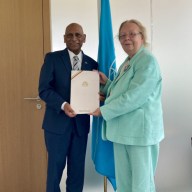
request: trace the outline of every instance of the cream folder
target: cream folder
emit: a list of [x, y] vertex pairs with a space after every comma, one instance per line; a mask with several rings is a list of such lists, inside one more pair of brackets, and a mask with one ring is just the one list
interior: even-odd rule
[[87, 114], [95, 111], [99, 106], [99, 75], [97, 71], [72, 71], [71, 74], [71, 93], [70, 104], [72, 108], [75, 112], [77, 114]]

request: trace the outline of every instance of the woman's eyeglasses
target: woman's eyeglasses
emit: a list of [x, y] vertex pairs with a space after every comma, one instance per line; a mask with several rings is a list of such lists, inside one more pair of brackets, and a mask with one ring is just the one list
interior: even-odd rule
[[125, 40], [127, 36], [132, 39], [136, 37], [137, 35], [141, 35], [143, 33], [139, 32], [135, 33], [137, 32], [130, 32], [126, 34], [120, 34], [119, 36], [119, 40]]

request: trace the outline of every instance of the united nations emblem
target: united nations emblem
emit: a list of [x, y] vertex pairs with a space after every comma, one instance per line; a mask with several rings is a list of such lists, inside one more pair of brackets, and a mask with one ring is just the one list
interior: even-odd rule
[[88, 82], [87, 81], [83, 81], [82, 86], [83, 87], [88, 87]]

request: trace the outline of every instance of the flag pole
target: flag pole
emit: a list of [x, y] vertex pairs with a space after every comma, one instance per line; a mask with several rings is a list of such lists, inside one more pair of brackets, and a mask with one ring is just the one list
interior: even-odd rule
[[[98, 62], [100, 66], [99, 69], [107, 76], [111, 79], [111, 71], [114, 72], [112, 69], [115, 69], [115, 57], [113, 41], [112, 24], [111, 20], [110, 5], [110, 0], [97, 0], [98, 16], [98, 25], [99, 41], [98, 58]], [[104, 179], [103, 177], [104, 185], [104, 192], [107, 192], [107, 179], [109, 179], [106, 175], [111, 175], [110, 178], [111, 178], [110, 182], [111, 182], [114, 189], [116, 188], [116, 185], [114, 171], [114, 161], [112, 157], [109, 165], [111, 165], [104, 168], [104, 166], [101, 172], [103, 173]], [[101, 141], [99, 143], [103, 145], [102, 149], [99, 154], [103, 154], [105, 159], [106, 157], [106, 153], [104, 153], [104, 149], [106, 150], [108, 154], [113, 155], [113, 147], [112, 143], [108, 141], [102, 142], [101, 136], [98, 136], [97, 141]], [[97, 125], [96, 130], [100, 130], [97, 126], [101, 127], [100, 120], [95, 126]], [[107, 37], [106, 35], [106, 31], [102, 30], [105, 26], [106, 23], [107, 25]], [[106, 58], [106, 51], [108, 56]], [[109, 51], [110, 49], [110, 54], [108, 53]], [[98, 131], [97, 133], [94, 134], [98, 134]], [[108, 174], [104, 173], [107, 172]], [[101, 48], [102, 45], [102, 50]], [[94, 120], [93, 123], [94, 125]]]
[[107, 192], [107, 178], [108, 177], [104, 176], [104, 192]]
[[[100, 28], [100, 18], [101, 6], [101, 2], [100, 1], [102, 0], [97, 0], [98, 16], [98, 26], [99, 24], [98, 29]], [[104, 192], [107, 192], [107, 178], [108, 177], [104, 176]], [[99, 31], [98, 30], [98, 32], [99, 32]]]

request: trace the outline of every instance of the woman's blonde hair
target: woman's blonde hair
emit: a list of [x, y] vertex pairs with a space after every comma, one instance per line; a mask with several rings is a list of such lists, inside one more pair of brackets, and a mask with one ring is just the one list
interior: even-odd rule
[[124, 25], [125, 24], [129, 23], [133, 23], [137, 25], [139, 28], [141, 34], [143, 38], [143, 43], [146, 48], [148, 46], [147, 39], [146, 29], [142, 24], [142, 23], [137, 20], [133, 19], [129, 20], [127, 20], [121, 23], [120, 27], [119, 28], [119, 34], [121, 30]]

